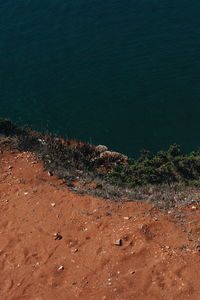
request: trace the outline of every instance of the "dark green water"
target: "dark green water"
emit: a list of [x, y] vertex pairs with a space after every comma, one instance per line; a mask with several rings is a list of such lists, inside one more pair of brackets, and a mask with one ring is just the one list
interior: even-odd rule
[[173, 142], [179, 143], [185, 151], [196, 149], [200, 144], [200, 1], [196, 0], [131, 0], [67, 0], [12, 0], [0, 1], [0, 116], [9, 118], [21, 125], [28, 124], [37, 129], [46, 130], [66, 137], [79, 139], [97, 144], [107, 144], [111, 149], [135, 156], [140, 149], [147, 148], [153, 151], [165, 149]]

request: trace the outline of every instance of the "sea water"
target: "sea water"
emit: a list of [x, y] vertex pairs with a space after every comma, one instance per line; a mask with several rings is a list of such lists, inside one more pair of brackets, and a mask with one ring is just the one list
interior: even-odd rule
[[200, 147], [200, 0], [57, 0], [0, 0], [0, 116], [9, 118], [21, 125], [29, 125], [36, 129], [50, 132], [65, 137], [108, 146], [114, 150], [136, 157], [140, 149], [148, 149], [154, 152], [166, 148], [174, 142], [179, 143], [186, 152]]

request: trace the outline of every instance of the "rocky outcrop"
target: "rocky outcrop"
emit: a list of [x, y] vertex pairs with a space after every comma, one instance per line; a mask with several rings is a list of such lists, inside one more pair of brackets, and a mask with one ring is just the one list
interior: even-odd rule
[[110, 158], [114, 159], [127, 160], [128, 158], [128, 157], [120, 153], [111, 151], [105, 151], [100, 154], [100, 158]]
[[109, 149], [104, 145], [99, 145], [95, 147], [95, 150], [101, 153], [106, 151]]

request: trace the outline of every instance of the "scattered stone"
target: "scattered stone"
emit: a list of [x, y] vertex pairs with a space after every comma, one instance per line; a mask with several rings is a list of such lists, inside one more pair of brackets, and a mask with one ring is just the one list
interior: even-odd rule
[[191, 208], [192, 210], [196, 210], [198, 208], [196, 206], [192, 206]]
[[51, 203], [51, 206], [54, 207], [56, 206], [56, 203]]
[[74, 253], [78, 252], [78, 248], [74, 248], [76, 249], [72, 249], [71, 252]]
[[135, 271], [130, 271], [131, 276], [132, 275], [135, 274]]
[[58, 271], [64, 270], [64, 266], [62, 264], [59, 268], [58, 266]]
[[44, 139], [40, 139], [39, 137], [38, 142], [42, 144], [42, 145], [46, 145], [46, 143]]
[[28, 195], [28, 192], [24, 192], [24, 195]]
[[100, 152], [104, 152], [108, 150], [109, 149], [105, 146], [103, 145], [99, 145], [95, 147], [96, 150]]
[[58, 233], [54, 233], [53, 235], [55, 240], [61, 240], [63, 237]]
[[89, 229], [85, 227], [82, 227], [81, 230], [83, 231], [87, 231]]
[[132, 218], [129, 216], [126, 217], [124, 217], [124, 220], [128, 220]]
[[122, 241], [123, 240], [119, 239], [115, 241], [114, 244], [114, 245], [118, 246], [122, 246]]
[[48, 170], [48, 174], [49, 176], [53, 176], [53, 173], [49, 171]]
[[8, 166], [8, 168], [10, 171], [13, 167], [12, 166]]

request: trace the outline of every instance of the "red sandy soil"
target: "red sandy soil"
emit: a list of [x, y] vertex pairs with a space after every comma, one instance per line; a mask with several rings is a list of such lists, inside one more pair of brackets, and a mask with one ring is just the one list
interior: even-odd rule
[[[200, 208], [196, 205], [164, 212], [159, 210], [147, 203], [132, 202], [120, 203], [107, 201], [87, 195], [77, 195], [72, 192], [60, 181], [43, 170], [43, 165], [29, 152], [8, 151], [4, 149], [0, 155], [0, 300], [29, 300], [117, 299], [155, 300], [160, 299], [200, 299], [200, 223]], [[55, 239], [54, 233], [59, 233], [63, 239]], [[122, 245], [114, 245], [120, 238]]]

